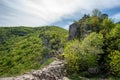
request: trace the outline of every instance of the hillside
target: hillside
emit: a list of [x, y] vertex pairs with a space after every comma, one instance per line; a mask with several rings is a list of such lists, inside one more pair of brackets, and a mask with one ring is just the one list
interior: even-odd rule
[[74, 21], [74, 23], [70, 25], [69, 30], [69, 35], [68, 39], [69, 41], [66, 45], [64, 49], [64, 52], [65, 56], [67, 73], [71, 75], [72, 72], [74, 76], [77, 72], [77, 75], [90, 78], [93, 77], [106, 78], [110, 76], [113, 76], [117, 80], [116, 76], [120, 78], [120, 40], [120, 26], [119, 22], [117, 23], [114, 22], [108, 15], [101, 12], [97, 9], [96, 9], [92, 11], [92, 15], [87, 15], [85, 14], [80, 20], [76, 21]]
[[54, 26], [48, 26], [46, 27], [39, 27], [35, 28], [27, 27], [0, 27], [0, 76], [12, 76], [19, 75], [32, 70], [35, 69], [39, 69], [44, 66], [48, 64], [54, 60], [53, 56], [55, 56], [57, 50], [58, 50], [63, 47], [67, 39], [67, 31], [61, 28]]
[[[73, 22], [69, 27], [69, 34], [68, 31], [58, 27], [54, 26], [39, 27], [35, 28], [25, 27], [20, 27], [0, 28], [0, 65], [0, 77], [13, 76], [22, 75], [17, 77], [19, 78], [25, 78], [25, 77], [24, 76], [28, 75], [26, 78], [32, 75], [32, 78], [38, 78], [34, 80], [37, 80], [44, 79], [44, 78], [48, 80], [52, 79], [55, 80], [62, 79], [65, 77], [71, 80], [119, 80], [120, 78], [120, 27], [120, 23], [115, 23], [108, 15], [101, 12], [97, 9], [96, 9], [92, 11], [92, 15], [86, 15], [86, 14], [79, 20]], [[24, 73], [28, 72], [28, 74], [23, 75], [25, 74]], [[50, 63], [52, 63], [48, 66], [45, 66], [49, 64]], [[16, 80], [16, 77], [12, 77], [15, 78]], [[7, 78], [2, 78], [5, 79]]]

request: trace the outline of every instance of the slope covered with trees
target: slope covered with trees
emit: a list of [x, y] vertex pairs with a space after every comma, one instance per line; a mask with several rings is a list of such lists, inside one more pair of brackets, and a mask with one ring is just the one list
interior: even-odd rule
[[[55, 26], [39, 27], [35, 28], [25, 27], [13, 27], [7, 28], [1, 27], [0, 30], [0, 76], [9, 76], [22, 74], [33, 69], [38, 69], [48, 64], [54, 60], [53, 56], [59, 55], [58, 58], [64, 59], [68, 76], [73, 74], [75, 77], [79, 75], [83, 77], [93, 77], [97, 76], [101, 78], [105, 78], [110, 76], [119, 77], [115, 79], [120, 79], [120, 23], [114, 23], [114, 21], [107, 16], [109, 15], [101, 13], [99, 10], [95, 9], [94, 11], [93, 9], [92, 15], [86, 15], [86, 14], [79, 20], [70, 25], [69, 32], [67, 35], [68, 31], [61, 28]], [[81, 80], [79, 79], [81, 78], [77, 79], [76, 78], [72, 80]], [[59, 54], [61, 51], [63, 54]], [[63, 55], [64, 54], [64, 58]]]
[[71, 26], [70, 24], [69, 35], [69, 40], [71, 40], [71, 41], [67, 43], [64, 49], [66, 64], [67, 64], [66, 66], [68, 74], [72, 72], [73, 73], [82, 74], [82, 76], [91, 77], [89, 76], [94, 76], [98, 75], [102, 77], [106, 77], [111, 75], [115, 76], [120, 77], [120, 24], [118, 23], [114, 23], [112, 19], [108, 18], [107, 14], [102, 14], [99, 10], [95, 9], [94, 11], [93, 9], [93, 13], [90, 17], [90, 15], [84, 15], [84, 17], [78, 21], [75, 21]]
[[53, 57], [58, 49], [63, 47], [65, 42], [66, 42], [67, 38], [67, 31], [61, 28], [54, 26], [48, 26], [46, 27], [39, 27], [35, 28], [25, 27], [0, 27], [0, 76], [10, 76], [22, 74], [33, 69], [38, 69], [48, 64], [55, 59]]

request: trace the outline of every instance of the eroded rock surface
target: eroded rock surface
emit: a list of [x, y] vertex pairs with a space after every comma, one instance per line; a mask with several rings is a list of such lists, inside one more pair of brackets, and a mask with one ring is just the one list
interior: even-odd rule
[[[94, 27], [92, 23], [91, 25], [90, 23], [89, 19], [90, 21], [90, 16], [85, 14], [79, 21], [75, 22], [69, 26], [69, 35], [68, 40], [72, 40], [76, 38], [81, 39], [83, 39], [92, 32], [99, 32], [99, 29], [97, 24], [96, 27], [98, 28], [94, 29], [95, 25]], [[108, 15], [107, 14], [103, 14], [99, 17], [98, 18], [99, 22], [101, 22], [106, 18], [108, 18]]]
[[63, 61], [57, 60], [56, 60], [53, 62], [48, 66], [47, 66], [44, 68], [40, 70], [36, 70], [32, 71], [29, 73], [24, 74], [20, 76], [15, 77], [1, 78], [0, 79], [1, 80], [64, 80], [65, 71], [65, 67], [63, 63]]

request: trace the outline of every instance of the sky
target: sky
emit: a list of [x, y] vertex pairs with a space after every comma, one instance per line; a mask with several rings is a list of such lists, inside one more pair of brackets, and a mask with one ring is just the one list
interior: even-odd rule
[[0, 26], [29, 26], [33, 27], [40, 26], [53, 25], [60, 26], [66, 29], [68, 29], [69, 25], [73, 23], [75, 20], [79, 20], [84, 14], [91, 14], [91, 11], [94, 9], [99, 9], [102, 13], [106, 13], [108, 14], [110, 18], [112, 18], [115, 22], [120, 21], [120, 0], [0, 0]]

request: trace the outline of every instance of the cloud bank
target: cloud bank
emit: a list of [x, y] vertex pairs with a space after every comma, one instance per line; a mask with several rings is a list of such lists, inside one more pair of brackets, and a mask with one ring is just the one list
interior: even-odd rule
[[120, 13], [118, 13], [112, 16], [110, 17], [115, 20], [115, 22], [119, 21], [120, 19]]
[[[26, 26], [36, 26], [51, 25], [55, 23], [64, 20], [62, 19], [67, 19], [72, 18], [78, 16], [76, 13], [80, 13], [78, 14], [81, 15], [85, 13], [90, 13], [91, 10], [95, 8], [97, 8], [101, 10], [109, 9], [114, 8], [120, 6], [120, 4], [119, 0], [0, 0], [0, 26], [17, 26], [21, 25]], [[66, 23], [65, 25], [67, 25]]]

